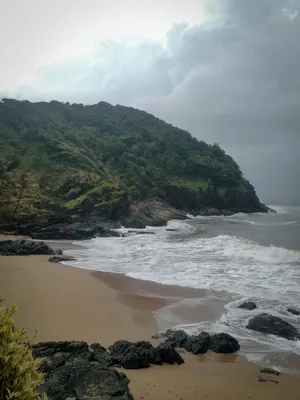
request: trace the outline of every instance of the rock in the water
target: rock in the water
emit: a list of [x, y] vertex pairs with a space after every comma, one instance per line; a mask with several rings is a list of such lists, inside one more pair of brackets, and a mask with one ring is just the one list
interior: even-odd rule
[[83, 361], [82, 363], [75, 365], [65, 365], [56, 369], [46, 376], [45, 382], [40, 388], [40, 392], [45, 392], [48, 396], [49, 400], [62, 400], [66, 399], [71, 400], [134, 400], [129, 391], [128, 384], [128, 380], [124, 378], [124, 374], [120, 374], [116, 370], [110, 369], [104, 369], [97, 363]]
[[112, 361], [114, 365], [118, 365], [123, 367], [127, 369], [131, 369], [148, 368], [152, 364], [161, 365], [162, 361], [160, 355], [158, 351], [151, 343], [144, 341], [140, 341], [135, 343], [121, 340], [116, 342], [111, 346], [108, 349], [111, 355]]
[[267, 334], [271, 334], [285, 338], [289, 340], [295, 340], [300, 339], [300, 335], [296, 328], [290, 324], [278, 317], [264, 313], [259, 315], [258, 315], [251, 319], [248, 323], [247, 328], [253, 330], [263, 333]]
[[156, 349], [158, 352], [160, 356], [162, 363], [166, 363], [171, 364], [177, 363], [179, 365], [183, 363], [184, 363], [184, 361], [180, 354], [177, 351], [174, 346], [173, 346], [166, 341], [166, 342], [160, 344]]
[[146, 227], [146, 226], [143, 220], [136, 218], [124, 218], [124, 219], [122, 222], [124, 227], [127, 228], [142, 229]]
[[292, 308], [288, 308], [287, 311], [292, 314], [295, 315], [299, 316], [300, 315], [300, 311], [297, 310]]
[[54, 263], [59, 263], [64, 261], [68, 261], [72, 260], [73, 261], [76, 259], [68, 257], [57, 256], [53, 256], [55, 257], [50, 257], [48, 260], [49, 262]]
[[237, 340], [230, 335], [226, 333], [221, 333], [217, 334], [211, 335], [210, 339], [210, 343], [209, 347], [213, 352], [218, 353], [224, 353], [224, 354], [237, 352], [240, 348], [240, 346]]
[[245, 302], [238, 306], [238, 308], [239, 308], [245, 309], [251, 311], [257, 308], [256, 304], [255, 303], [250, 301], [251, 302]]
[[24, 240], [5, 240], [0, 242], [0, 255], [4, 256], [8, 256], [15, 255], [13, 256], [41, 255], [54, 255], [58, 253], [49, 246], [43, 242], [39, 242]]
[[196, 336], [189, 336], [188, 338], [183, 345], [183, 346], [186, 350], [191, 352], [194, 354], [203, 354], [207, 352], [209, 348], [210, 344], [210, 337], [208, 333], [204, 332], [203, 332]]
[[260, 368], [260, 372], [266, 374], [272, 374], [278, 376], [280, 375], [280, 372], [271, 368], [267, 368], [269, 367], [265, 368]]

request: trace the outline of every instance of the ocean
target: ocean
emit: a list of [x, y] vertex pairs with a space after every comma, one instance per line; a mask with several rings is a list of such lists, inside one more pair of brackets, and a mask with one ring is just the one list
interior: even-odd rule
[[[170, 221], [166, 227], [147, 228], [146, 231], [156, 234], [133, 234], [120, 238], [96, 238], [91, 240], [76, 242], [81, 247], [65, 252], [78, 259], [67, 264], [95, 271], [103, 271], [121, 274], [137, 279], [203, 290], [202, 295], [197, 298], [182, 299], [169, 305], [155, 313], [158, 325], [161, 329], [172, 327], [181, 328], [192, 334], [202, 331], [217, 332], [228, 332], [239, 340], [241, 347], [241, 353], [251, 361], [277, 368], [283, 371], [300, 375], [300, 341], [290, 341], [275, 336], [256, 333], [245, 328], [249, 319], [259, 313], [266, 312], [280, 317], [300, 329], [300, 316], [291, 315], [287, 310], [288, 306], [300, 310], [300, 206], [269, 206], [276, 210], [278, 214], [236, 214], [232, 216], [194, 217], [184, 221]], [[255, 302], [258, 308], [250, 312], [236, 307], [241, 303], [250, 300]], [[192, 313], [182, 311], [188, 308], [193, 309]], [[127, 233], [127, 229], [121, 228], [122, 232]]]

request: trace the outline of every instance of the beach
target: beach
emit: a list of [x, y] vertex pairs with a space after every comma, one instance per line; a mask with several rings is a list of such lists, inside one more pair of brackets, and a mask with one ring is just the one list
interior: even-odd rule
[[[107, 347], [119, 339], [136, 340], [149, 340], [158, 329], [152, 313], [169, 304], [175, 296], [197, 296], [201, 293], [175, 287], [146, 283], [141, 284], [136, 280], [120, 275], [92, 272], [59, 264], [48, 263], [48, 256], [1, 256], [0, 261], [0, 293], [8, 305], [17, 304], [21, 307], [16, 316], [17, 326], [25, 328], [31, 341], [36, 342], [44, 341], [83, 340], [89, 343], [97, 342]], [[240, 355], [220, 356], [209, 352], [205, 355], [198, 356], [182, 353], [186, 363], [180, 366], [165, 365], [152, 367], [145, 370], [124, 370], [130, 381], [130, 389], [134, 399], [240, 399], [284, 399], [288, 395], [290, 399], [299, 399], [300, 379], [290, 375], [271, 376], [261, 374], [258, 366], [248, 362]], [[275, 381], [259, 382], [260, 375]]]

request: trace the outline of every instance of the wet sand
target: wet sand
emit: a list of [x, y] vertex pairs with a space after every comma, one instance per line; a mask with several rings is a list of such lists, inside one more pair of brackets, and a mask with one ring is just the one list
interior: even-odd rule
[[[186, 297], [192, 299], [201, 296], [202, 291], [161, 285], [150, 282], [137, 281], [120, 275], [92, 272], [57, 264], [48, 263], [48, 256], [10, 257], [0, 258], [0, 293], [6, 300], [7, 304], [17, 303], [20, 307], [16, 320], [18, 325], [26, 329], [30, 338], [33, 342], [52, 340], [84, 340], [90, 343], [97, 342], [107, 346], [120, 339], [137, 340], [148, 340], [158, 328], [152, 313], [170, 305], [174, 299]], [[206, 356], [195, 356], [188, 354], [183, 354], [186, 361], [185, 365], [152, 367], [146, 370], [124, 371], [131, 381], [130, 388], [135, 399], [185, 399], [189, 400], [200, 399], [254, 399], [284, 399], [288, 396], [291, 400], [299, 399], [300, 379], [288, 375], [270, 376], [270, 379], [280, 382], [258, 382], [259, 369], [256, 365], [249, 363], [240, 356], [218, 356], [208, 352]]]

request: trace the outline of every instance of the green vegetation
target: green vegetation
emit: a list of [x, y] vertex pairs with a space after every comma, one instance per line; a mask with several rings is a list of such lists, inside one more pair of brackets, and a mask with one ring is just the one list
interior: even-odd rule
[[[17, 329], [14, 324], [13, 316], [18, 309], [15, 305], [11, 309], [5, 308], [0, 309], [0, 400], [13, 400], [17, 399], [24, 400], [46, 400], [48, 396], [37, 392], [38, 387], [44, 382], [42, 373], [37, 370], [41, 361], [33, 359], [32, 353], [27, 344], [27, 340], [24, 329]], [[2, 303], [2, 299], [0, 299], [0, 304]]]
[[87, 106], [80, 104], [61, 103], [56, 101], [35, 103], [4, 98], [0, 104], [0, 197], [2, 220], [17, 219], [25, 214], [31, 213], [39, 215], [49, 210], [79, 209], [90, 211], [96, 207], [106, 213], [109, 206], [116, 205], [124, 200], [136, 200], [151, 196], [165, 197], [170, 189], [182, 189], [196, 195], [200, 206], [203, 197], [203, 206], [210, 205], [208, 194], [214, 193], [219, 199], [220, 207], [229, 207], [221, 200], [231, 193], [245, 194], [250, 193], [253, 199], [259, 204], [253, 188], [243, 176], [236, 162], [216, 144], [210, 145], [193, 137], [187, 132], [164, 122], [145, 112], [128, 107], [114, 106], [104, 102]]

